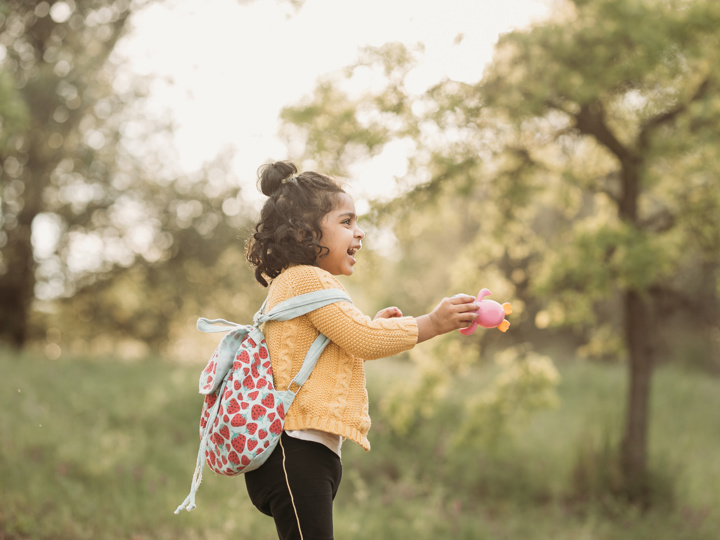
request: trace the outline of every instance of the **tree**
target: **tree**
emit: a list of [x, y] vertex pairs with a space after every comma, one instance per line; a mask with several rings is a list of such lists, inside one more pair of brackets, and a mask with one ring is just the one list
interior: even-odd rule
[[[709, 156], [720, 140], [717, 68], [720, 64], [715, 30], [720, 19], [720, 10], [715, 2], [658, 2], [605, 0], [592, 2], [578, 1], [568, 5], [566, 14], [556, 22], [504, 37], [497, 46], [496, 60], [481, 89], [487, 106], [504, 113], [518, 127], [548, 138], [547, 142], [527, 141], [523, 146], [534, 162], [552, 171], [551, 156], [564, 153], [565, 161], [555, 172], [564, 175], [563, 182], [591, 191], [596, 202], [568, 233], [559, 235], [567, 249], [554, 245], [558, 258], [547, 261], [546, 290], [571, 296], [586, 295], [597, 301], [617, 290], [622, 299], [624, 342], [629, 362], [629, 393], [619, 459], [627, 491], [634, 498], [646, 498], [648, 430], [651, 380], [663, 308], [669, 299], [682, 298], [683, 291], [677, 287], [688, 264], [717, 266], [717, 254], [720, 249], [720, 185], [717, 159]], [[600, 205], [615, 209], [616, 217], [604, 214]], [[582, 169], [578, 158], [599, 164]], [[544, 124], [540, 131], [527, 125], [534, 121]], [[576, 316], [569, 309], [564, 318]]]
[[451, 267], [462, 268], [467, 275], [486, 274], [513, 288], [531, 312], [523, 319], [545, 328], [565, 326], [591, 342], [584, 349], [627, 357], [629, 373], [628, 400], [619, 453], [622, 484], [614, 487], [634, 501], [649, 503], [648, 434], [651, 377], [675, 311], [706, 330], [717, 322], [720, 233], [720, 160], [714, 155], [720, 138], [719, 62], [716, 29], [720, 20], [720, 5], [708, 0], [578, 0], [564, 3], [551, 21], [502, 36], [485, 79], [473, 85], [444, 80], [421, 96], [406, 91], [403, 78], [412, 67], [413, 55], [399, 45], [387, 45], [359, 63], [388, 78], [384, 91], [345, 103], [345, 109], [356, 111], [341, 127], [355, 126], [350, 137], [341, 129], [333, 129], [333, 108], [324, 105], [343, 103], [337, 83], [332, 91], [326, 81], [312, 100], [286, 112], [287, 120], [304, 119], [308, 153], [330, 159], [322, 140], [336, 136], [346, 144], [334, 147], [334, 163], [344, 163], [343, 158], [377, 154], [385, 141], [410, 136], [417, 144], [407, 179], [411, 188], [404, 200], [381, 208], [403, 214], [411, 204], [453, 204], [458, 218], [474, 211], [478, 217], [449, 230], [467, 234], [468, 241], [463, 253], [443, 251]]
[[106, 209], [118, 193], [112, 186], [114, 140], [117, 134], [104, 130], [105, 122], [127, 97], [113, 92], [111, 71], [107, 69], [109, 55], [125, 29], [131, 10], [131, 3], [96, 0], [33, 2], [7, 0], [0, 3], [0, 37], [6, 56], [2, 63], [2, 81], [10, 81], [21, 110], [27, 111], [27, 121], [7, 135], [7, 140], [1, 149], [2, 177], [0, 225], [5, 242], [1, 249], [0, 284], [0, 339], [19, 347], [25, 343], [28, 335], [27, 325], [35, 290], [37, 266], [33, 251], [32, 229], [35, 218], [48, 211], [63, 220], [67, 228], [82, 227], [89, 223], [95, 210]]
[[[48, 325], [75, 342], [103, 336], [108, 343], [124, 335], [159, 350], [186, 322], [188, 310], [202, 300], [205, 307], [227, 303], [229, 290], [234, 298], [249, 297], [248, 305], [255, 307], [260, 289], [253, 287], [250, 269], [243, 265], [238, 230], [248, 227], [251, 210], [241, 201], [227, 151], [194, 173], [177, 170], [171, 140], [172, 116], [169, 111], [150, 111], [145, 105], [151, 81], [123, 71], [123, 59], [113, 54], [116, 44], [127, 32], [132, 16], [154, 0], [59, 0], [35, 2], [0, 0], [0, 182], [0, 340], [21, 348], [29, 340], [43, 338]], [[252, 316], [251, 307], [238, 306], [238, 316]], [[303, 0], [278, 0], [301, 10]], [[255, 0], [235, 0], [242, 5]]]
[[[64, 347], [85, 354], [103, 355], [123, 349], [134, 355], [161, 352], [172, 357], [193, 358], [202, 353], [196, 346], [194, 325], [199, 314], [242, 321], [250, 320], [262, 302], [266, 291], [255, 281], [253, 271], [244, 256], [244, 240], [250, 233], [254, 211], [244, 199], [244, 192], [236, 187], [240, 181], [228, 172], [232, 167], [232, 152], [224, 152], [200, 170], [159, 185], [151, 178], [144, 178], [133, 199], [125, 199], [119, 204], [136, 229], [130, 229], [130, 237], [137, 236], [142, 240], [135, 255], [126, 250], [127, 262], [84, 275], [73, 294], [53, 301], [53, 309], [43, 316], [43, 327], [57, 329]], [[88, 233], [112, 238], [113, 231], [100, 229]]]

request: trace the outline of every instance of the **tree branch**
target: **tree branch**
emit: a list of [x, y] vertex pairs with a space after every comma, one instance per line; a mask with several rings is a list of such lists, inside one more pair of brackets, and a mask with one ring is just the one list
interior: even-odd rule
[[576, 128], [582, 133], [593, 137], [619, 159], [622, 164], [627, 164], [635, 158], [632, 153], [622, 142], [621, 143], [610, 129], [605, 121], [604, 110], [600, 101], [581, 105], [580, 110], [574, 115]]
[[672, 109], [651, 118], [642, 125], [638, 137], [638, 149], [646, 149], [649, 145], [650, 137], [655, 130], [664, 125], [672, 122], [681, 114], [686, 111], [690, 104], [701, 99], [707, 94], [710, 84], [709, 77], [706, 77], [700, 84], [691, 98], [686, 102], [681, 103]]

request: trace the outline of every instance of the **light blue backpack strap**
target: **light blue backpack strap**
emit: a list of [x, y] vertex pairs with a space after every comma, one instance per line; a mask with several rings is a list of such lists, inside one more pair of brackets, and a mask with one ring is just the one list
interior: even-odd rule
[[[195, 500], [197, 492], [202, 481], [204, 465], [206, 460], [205, 453], [209, 438], [211, 428], [214, 423], [218, 413], [218, 410], [221, 400], [217, 399], [210, 411], [208, 421], [204, 427], [196, 461], [196, 466], [193, 475], [190, 493], [186, 498], [177, 508], [173, 513], [178, 514], [184, 509], [189, 512], [196, 507]], [[223, 394], [228, 380], [224, 380], [221, 387], [219, 395]]]
[[339, 289], [324, 289], [322, 290], [314, 291], [293, 297], [277, 304], [267, 313], [262, 313], [262, 309], [255, 315], [255, 324], [258, 325], [270, 320], [277, 320], [282, 321], [291, 319], [300, 316], [327, 305], [339, 301], [343, 301], [352, 302], [348, 295]]
[[[312, 372], [323, 351], [330, 341], [328, 337], [320, 333], [309, 349], [303, 362], [301, 368], [289, 385], [287, 390], [280, 392], [284, 405], [285, 411], [288, 411], [296, 396], [302, 386], [307, 380]], [[294, 385], [297, 387], [293, 390]]]
[[199, 393], [207, 395], [215, 392], [232, 365], [239, 345], [242, 340], [253, 328], [252, 326], [245, 326], [230, 322], [223, 319], [214, 319], [212, 320], [201, 318], [196, 322], [198, 330], [208, 333], [214, 333], [225, 332], [226, 334], [222, 339], [215, 352], [214, 359], [216, 363], [216, 367], [214, 373], [210, 375], [210, 379], [207, 379], [204, 373], [200, 375], [199, 386]]
[[[340, 301], [353, 302], [346, 293], [338, 289], [324, 289], [293, 297], [278, 304], [269, 312], [263, 315], [259, 312], [260, 316], [256, 320], [257, 324], [270, 320], [288, 320], [310, 312], [326, 305]], [[289, 409], [301, 387], [308, 379], [318, 361], [320, 356], [330, 340], [320, 333], [307, 352], [301, 368], [289, 385], [288, 390], [280, 391], [286, 412]]]
[[301, 387], [307, 380], [315, 366], [320, 356], [325, 348], [330, 342], [329, 338], [322, 334], [320, 334], [313, 343], [307, 353], [300, 370], [293, 379], [290, 384], [291, 387], [294, 384]]
[[199, 318], [196, 325], [198, 330], [207, 333], [213, 333], [226, 332], [237, 328], [242, 325], [222, 319], [213, 319]]

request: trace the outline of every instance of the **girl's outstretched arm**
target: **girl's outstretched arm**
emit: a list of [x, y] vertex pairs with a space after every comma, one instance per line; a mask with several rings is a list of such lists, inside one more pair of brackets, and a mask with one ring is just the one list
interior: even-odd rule
[[418, 329], [418, 338], [417, 343], [419, 343], [454, 330], [470, 326], [477, 317], [477, 311], [479, 307], [475, 297], [464, 294], [461, 294], [456, 296], [445, 298], [428, 314], [416, 318]]

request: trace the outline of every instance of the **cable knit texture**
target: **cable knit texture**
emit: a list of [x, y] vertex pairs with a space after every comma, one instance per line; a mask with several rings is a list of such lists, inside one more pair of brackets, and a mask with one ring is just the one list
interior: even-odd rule
[[[320, 332], [332, 340], [322, 354], [314, 370], [286, 414], [285, 430], [315, 429], [339, 435], [352, 440], [366, 450], [371, 450], [367, 436], [371, 422], [369, 417], [364, 365], [364, 360], [384, 358], [410, 349], [416, 344], [418, 335], [417, 323], [413, 317], [372, 320], [350, 302], [337, 302], [300, 317], [287, 321], [268, 321], [263, 327], [272, 362], [275, 387], [284, 390], [300, 369], [307, 351]], [[301, 265], [288, 268], [273, 280], [269, 290], [266, 310], [291, 297], [321, 289], [345, 289], [335, 277], [319, 267]]]

